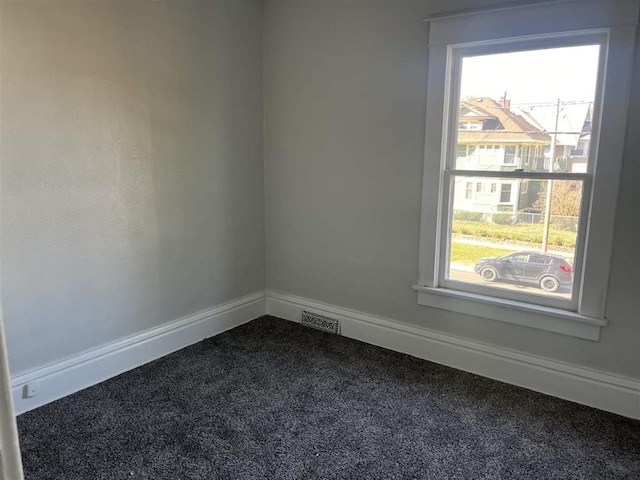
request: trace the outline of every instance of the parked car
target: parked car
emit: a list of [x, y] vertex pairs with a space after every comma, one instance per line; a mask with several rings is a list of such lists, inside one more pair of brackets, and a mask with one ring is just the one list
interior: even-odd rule
[[508, 280], [526, 284], [535, 284], [545, 291], [554, 292], [565, 286], [570, 286], [573, 282], [573, 266], [565, 258], [553, 254], [521, 251], [499, 257], [483, 258], [476, 263], [474, 269], [486, 282], [494, 282], [500, 280]]

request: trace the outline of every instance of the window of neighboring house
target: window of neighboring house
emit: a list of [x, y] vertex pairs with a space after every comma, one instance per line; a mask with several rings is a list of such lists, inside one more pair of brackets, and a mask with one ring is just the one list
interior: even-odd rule
[[521, 160], [523, 160], [525, 166], [531, 165], [530, 164], [531, 156], [529, 147], [527, 146], [520, 146], [519, 148], [519, 152]]
[[469, 200], [470, 199], [472, 198], [473, 183], [471, 182], [466, 182], [465, 195], [465, 199]]
[[511, 201], [512, 184], [502, 184], [501, 187], [500, 203], [510, 203]]
[[491, 186], [491, 190], [490, 190], [492, 194], [495, 194], [497, 191], [497, 185], [496, 183], [492, 183]]
[[[492, 11], [449, 16], [431, 20], [425, 165], [424, 169], [420, 263], [419, 300], [421, 304], [597, 340], [603, 324], [612, 237], [613, 223], [622, 158], [635, 32], [639, 6], [637, 0], [572, 0], [533, 6], [515, 6]], [[486, 108], [499, 107], [504, 92], [508, 92], [512, 111], [535, 105], [545, 114], [528, 125], [523, 117], [513, 120], [506, 131], [491, 130], [478, 148], [480, 156], [501, 155], [503, 162], [486, 160], [473, 169], [456, 160], [458, 116], [460, 101], [481, 103]], [[584, 172], [553, 169], [550, 152], [560, 148], [563, 134], [560, 119], [568, 116], [572, 105], [590, 105], [593, 111], [590, 151]], [[476, 182], [476, 192], [481, 192], [483, 182], [501, 186], [495, 204], [482, 204], [492, 215], [476, 227], [475, 256], [456, 239], [460, 226], [452, 214], [460, 209], [456, 187]], [[543, 268], [529, 263], [509, 261], [506, 254], [520, 248], [556, 259]], [[535, 142], [536, 146], [518, 147], [519, 162], [533, 163], [531, 169], [518, 168], [515, 147], [500, 148], [501, 140]], [[465, 232], [474, 231], [474, 225], [465, 220]], [[542, 151], [548, 151], [543, 169]], [[487, 260], [487, 248], [496, 253]], [[532, 213], [527, 215], [513, 214], [515, 210]]]
[[459, 130], [482, 130], [482, 124], [478, 122], [462, 122], [458, 125]]
[[516, 164], [515, 163], [515, 159], [516, 155], [515, 153], [516, 147], [514, 146], [506, 146], [504, 150], [504, 153], [503, 164], [508, 165]]
[[457, 158], [467, 158], [473, 156], [475, 152], [475, 146], [471, 145], [462, 145], [462, 144], [457, 146], [457, 150], [456, 152]]
[[551, 152], [551, 147], [547, 146], [546, 145], [544, 153], [544, 157], [543, 170], [548, 171], [550, 167], [550, 165], [552, 165], [551, 159], [556, 157], [555, 156], [555, 152]]

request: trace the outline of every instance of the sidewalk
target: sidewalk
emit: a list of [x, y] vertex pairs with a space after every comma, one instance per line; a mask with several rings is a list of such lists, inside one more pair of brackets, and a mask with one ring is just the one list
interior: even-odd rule
[[451, 263], [450, 265], [450, 269], [453, 270], [468, 272], [474, 272], [474, 267], [470, 265], [461, 264], [457, 263]]

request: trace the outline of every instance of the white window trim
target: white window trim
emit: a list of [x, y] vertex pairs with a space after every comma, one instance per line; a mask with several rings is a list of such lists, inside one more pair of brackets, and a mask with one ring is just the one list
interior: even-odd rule
[[[430, 23], [430, 44], [428, 82], [419, 269], [418, 283], [414, 287], [418, 292], [418, 304], [598, 341], [601, 327], [608, 325], [605, 314], [608, 281], [613, 242], [613, 231], [618, 188], [624, 145], [638, 10], [638, 0], [580, 0], [527, 5], [427, 19]], [[464, 45], [540, 38], [547, 34], [552, 38], [597, 31], [608, 35], [607, 69], [610, 73], [602, 90], [602, 110], [593, 120], [600, 120], [601, 129], [598, 142], [591, 150], [600, 152], [601, 160], [590, 199], [585, 199], [590, 206], [589, 213], [585, 212], [593, 232], [586, 240], [584, 269], [581, 273], [581, 287], [574, 311], [446, 288], [439, 285], [439, 271], [442, 237], [443, 187], [445, 179], [444, 154], [448, 148], [450, 126], [445, 124], [444, 119], [450, 119], [450, 61], [451, 47]]]

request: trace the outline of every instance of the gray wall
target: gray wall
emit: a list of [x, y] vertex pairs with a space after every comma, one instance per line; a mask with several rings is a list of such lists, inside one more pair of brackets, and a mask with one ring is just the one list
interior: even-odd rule
[[259, 0], [175, 1], [116, 0], [112, 1], [25, 1], [3, 1], [0, 5], [0, 129], [2, 244], [2, 297], [12, 370], [15, 374], [265, 288], [261, 68], [262, 4]]
[[[635, 184], [640, 175], [640, 148], [635, 134], [629, 138], [619, 205], [608, 311], [610, 322], [598, 343], [418, 306], [411, 285], [416, 282], [423, 145], [427, 28], [420, 20], [425, 14], [500, 2], [461, 0], [266, 0], [262, 46], [262, 3], [258, 0], [107, 0], [0, 0], [0, 179], [2, 227], [2, 297], [13, 374], [19, 373], [264, 288], [265, 280], [262, 139], [262, 50], [264, 54], [265, 131], [267, 168], [267, 263], [269, 288], [343, 306], [509, 348], [640, 378], [639, 283], [637, 279], [640, 193]], [[640, 89], [636, 80], [629, 131], [640, 131]]]
[[627, 151], [615, 235], [615, 246], [607, 314], [610, 322], [598, 343], [537, 330], [418, 306], [412, 286], [417, 280], [421, 182], [423, 156], [427, 46], [427, 27], [420, 19], [433, 12], [498, 3], [493, 1], [363, 0], [304, 1], [271, 0], [265, 6], [265, 145], [267, 197], [267, 266], [269, 288], [418, 325], [483, 342], [640, 379], [640, 294], [638, 245], [640, 192], [636, 184], [640, 174], [638, 135], [640, 128], [640, 92], [637, 69]]

